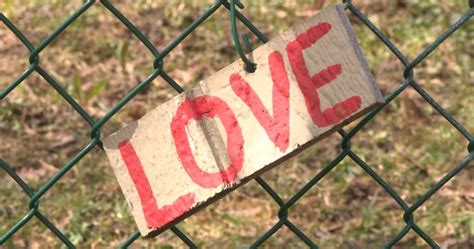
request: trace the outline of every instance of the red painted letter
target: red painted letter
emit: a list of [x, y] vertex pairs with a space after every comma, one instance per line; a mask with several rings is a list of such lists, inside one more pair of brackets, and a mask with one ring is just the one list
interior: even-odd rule
[[[242, 136], [241, 129], [233, 112], [224, 101], [219, 98], [205, 95], [191, 100], [187, 99], [179, 106], [176, 113], [171, 122], [171, 128], [172, 134], [178, 155], [185, 170], [194, 182], [205, 188], [213, 188], [218, 186], [224, 182], [231, 183], [235, 181], [237, 174], [242, 169], [244, 155], [243, 146], [244, 141]], [[200, 120], [203, 116], [212, 117], [218, 117], [221, 121], [227, 133], [227, 149], [231, 162], [227, 169], [216, 173], [209, 173], [202, 170], [197, 164], [192, 153], [186, 130], [186, 125], [192, 120]]]
[[160, 208], [158, 206], [147, 177], [146, 176], [142, 164], [129, 140], [120, 142], [118, 147], [122, 158], [126, 166], [139, 195], [140, 200], [145, 219], [149, 228], [153, 228], [160, 227], [172, 221], [184, 213], [192, 207], [195, 202], [195, 196], [191, 193], [181, 196], [170, 205], [166, 205]]
[[328, 67], [317, 73], [313, 76], [310, 76], [303, 57], [303, 50], [309, 47], [322, 37], [329, 32], [331, 28], [331, 24], [326, 22], [322, 22], [310, 28], [304, 33], [298, 35], [296, 39], [289, 43], [286, 48], [291, 66], [299, 86], [304, 96], [308, 111], [314, 123], [319, 127], [325, 127], [339, 122], [358, 110], [361, 106], [361, 96], [353, 96], [322, 111], [319, 95], [317, 90], [321, 87], [337, 78], [338, 75], [342, 73], [342, 68], [341, 64], [336, 64]]
[[289, 144], [289, 85], [290, 85], [288, 76], [281, 53], [276, 50], [269, 55], [269, 63], [273, 84], [272, 99], [273, 113], [273, 117], [265, 107], [255, 92], [245, 80], [238, 73], [230, 75], [230, 83], [233, 90], [249, 107], [254, 115], [269, 137], [282, 152], [286, 150]]

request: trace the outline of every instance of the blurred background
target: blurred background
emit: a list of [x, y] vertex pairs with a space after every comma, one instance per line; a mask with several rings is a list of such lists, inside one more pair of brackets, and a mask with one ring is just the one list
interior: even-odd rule
[[[101, 3], [96, 3], [41, 53], [41, 65], [97, 120], [152, 72], [153, 56]], [[352, 139], [352, 149], [366, 161], [410, 204], [422, 195], [457, 163], [466, 156], [466, 140], [412, 89], [408, 88]], [[404, 227], [403, 211], [389, 195], [357, 165], [347, 158], [302, 198], [289, 212], [289, 219], [322, 248], [380, 248]], [[59, 168], [89, 142], [89, 126], [38, 73], [34, 73], [0, 103], [0, 155], [35, 190], [57, 172]], [[40, 201], [40, 210], [79, 247], [101, 248], [118, 245], [137, 230], [105, 154], [96, 147], [57, 183]], [[278, 206], [255, 182], [252, 181], [177, 225], [200, 247], [221, 248], [246, 248], [278, 221]], [[469, 9], [467, 0], [353, 0], [353, 4], [390, 38], [408, 58], [412, 59], [456, 21]], [[474, 132], [474, 26], [471, 20], [446, 41], [431, 55], [415, 69], [415, 80], [470, 132]], [[221, 8], [164, 59], [164, 70], [187, 89], [239, 58], [233, 45], [228, 10]], [[474, 248], [474, 169], [472, 163], [415, 212], [416, 223], [445, 248]], [[158, 49], [163, 49], [214, 1], [197, 1], [121, 0], [111, 2], [145, 34]], [[2, 0], [0, 9], [36, 46], [81, 5], [82, 1], [38, 0]], [[261, 176], [285, 199], [290, 197], [340, 152], [340, 135], [334, 134], [292, 159]], [[242, 2], [247, 6], [241, 11], [270, 38], [337, 1], [333, 0], [255, 0]], [[349, 17], [377, 82], [385, 95], [396, 89], [403, 80], [403, 65], [354, 15]], [[158, 77], [106, 124], [102, 130], [103, 137], [143, 115], [177, 93]], [[0, 23], [0, 90], [28, 67], [28, 51], [6, 26]], [[4, 233], [28, 212], [28, 198], [4, 171], [0, 171], [0, 233]], [[6, 248], [57, 248], [61, 242], [44, 226], [34, 218], [5, 244]], [[186, 246], [170, 230], [153, 239], [139, 239], [133, 244], [138, 248], [181, 248]], [[293, 248], [306, 246], [285, 226], [265, 243], [265, 247]], [[396, 248], [425, 248], [429, 247], [411, 231]], [[254, 47], [260, 46], [256, 37], [249, 35]]]

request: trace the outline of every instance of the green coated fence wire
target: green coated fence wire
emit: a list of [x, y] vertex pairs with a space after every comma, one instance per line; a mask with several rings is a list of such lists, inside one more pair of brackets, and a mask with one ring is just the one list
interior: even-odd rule
[[[5, 243], [28, 222], [35, 217], [50, 230], [67, 248], [76, 248], [64, 233], [48, 220], [39, 210], [39, 202], [44, 194], [50, 190], [73, 167], [96, 146], [102, 148], [100, 128], [154, 79], [160, 77], [179, 93], [185, 91], [176, 81], [163, 70], [163, 61], [172, 50], [218, 9], [223, 8], [227, 9], [231, 17], [231, 26], [236, 50], [244, 62], [248, 71], [252, 70], [253, 65], [246, 57], [242, 49], [236, 28], [236, 20], [240, 21], [263, 44], [269, 40], [243, 15], [237, 10], [245, 7], [239, 0], [217, 0], [160, 52], [138, 28], [107, 0], [88, 0], [43, 40], [36, 46], [1, 12], [0, 20], [29, 51], [29, 65], [27, 69], [0, 91], [0, 100], [4, 99], [33, 72], [36, 72], [50, 84], [64, 99], [90, 126], [90, 141], [54, 175], [35, 192], [28, 185], [4, 160], [0, 158], [0, 166], [18, 185], [29, 198], [29, 210], [24, 217], [1, 235], [0, 246]], [[404, 212], [403, 218], [405, 226], [385, 244], [383, 248], [390, 248], [412, 230], [433, 248], [441, 248], [415, 221], [414, 212], [419, 208], [450, 180], [474, 160], [474, 136], [469, 132], [448, 112], [429, 95], [414, 79], [414, 69], [445, 40], [468, 21], [474, 14], [474, 0], [466, 1], [466, 13], [411, 61], [393, 44], [389, 38], [364, 15], [358, 9], [350, 0], [344, 0], [343, 4], [347, 11], [355, 15], [400, 61], [404, 67], [403, 75], [404, 79], [399, 86], [385, 97], [385, 103], [364, 116], [351, 130], [339, 130], [342, 151], [287, 201], [283, 200], [262, 178], [257, 177], [256, 181], [269, 195], [279, 207], [278, 221], [252, 244], [250, 248], [257, 248], [284, 226], [290, 230], [310, 248], [318, 248], [317, 242], [313, 241], [288, 218], [289, 209], [345, 158], [349, 158], [359, 166], [389, 194]], [[351, 139], [383, 109], [407, 88], [412, 88], [459, 132], [465, 137], [467, 146], [466, 156], [452, 168], [424, 194], [411, 205], [407, 204], [397, 192], [361, 158], [351, 148]], [[154, 57], [152, 73], [137, 85], [99, 120], [94, 120], [88, 113], [40, 64], [41, 52], [47, 47], [94, 4], [101, 4], [135, 35]], [[169, 229], [190, 248], [197, 248], [196, 243], [174, 225]], [[137, 230], [119, 248], [126, 248], [134, 243], [141, 236]], [[243, 38], [247, 49], [251, 46], [245, 34]]]

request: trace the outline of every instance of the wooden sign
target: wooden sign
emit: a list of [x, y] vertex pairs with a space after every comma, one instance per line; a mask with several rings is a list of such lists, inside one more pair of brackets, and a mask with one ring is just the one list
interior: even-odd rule
[[325, 10], [255, 50], [252, 55], [257, 66], [255, 73], [246, 73], [240, 60], [221, 70], [200, 83], [198, 87], [178, 95], [104, 140], [105, 149], [142, 236], [151, 236], [165, 229], [226, 194], [240, 185], [299, 152], [322, 137], [361, 115], [383, 99], [374, 82], [342, 7], [338, 5]]

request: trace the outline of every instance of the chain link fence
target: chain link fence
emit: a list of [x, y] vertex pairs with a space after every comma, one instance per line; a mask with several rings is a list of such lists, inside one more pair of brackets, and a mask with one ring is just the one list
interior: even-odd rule
[[[12, 82], [0, 91], [0, 100], [3, 100], [32, 73], [37, 71], [90, 126], [90, 142], [85, 146], [54, 175], [35, 192], [4, 160], [0, 159], [0, 167], [13, 179], [29, 198], [29, 212], [14, 225], [2, 234], [0, 238], [0, 246], [8, 240], [27, 223], [35, 217], [54, 234], [69, 248], [75, 247], [64, 233], [53, 224], [39, 210], [39, 201], [56, 183], [96, 146], [102, 148], [100, 128], [106, 123], [139, 92], [157, 77], [164, 79], [169, 85], [179, 93], [184, 91], [182, 87], [163, 70], [163, 61], [172, 50], [219, 8], [226, 8], [231, 16], [231, 21], [236, 19], [244, 25], [263, 43], [268, 41], [267, 37], [254, 26], [251, 22], [234, 7], [243, 8], [242, 2], [234, 1], [218, 0], [213, 4], [200, 16], [160, 52], [138, 28], [107, 0], [100, 0], [100, 3], [88, 0], [50, 34], [36, 46], [1, 12], [0, 19], [15, 35], [29, 51], [29, 67]], [[466, 129], [449, 113], [434, 100], [417, 82], [414, 77], [414, 69], [445, 40], [468, 21], [474, 14], [474, 0], [466, 1], [466, 13], [411, 61], [392, 43], [392, 41], [385, 35], [349, 0], [344, 0], [343, 3], [347, 11], [355, 15], [400, 61], [404, 66], [403, 75], [404, 79], [395, 90], [385, 96], [385, 103], [373, 110], [363, 118], [350, 130], [339, 129], [342, 150], [337, 156], [290, 198], [286, 201], [259, 176], [255, 179], [262, 188], [266, 191], [279, 207], [278, 222], [258, 238], [250, 247], [254, 248], [260, 246], [280, 229], [285, 226], [307, 245], [311, 248], [318, 248], [317, 243], [311, 239], [288, 218], [289, 209], [324, 177], [336, 167], [344, 158], [349, 158], [359, 166], [388, 193], [404, 212], [403, 219], [406, 225], [385, 244], [385, 248], [390, 248], [403, 238], [408, 232], [413, 231], [433, 248], [441, 248], [430, 235], [420, 228], [415, 221], [414, 212], [418, 209], [452, 178], [469, 165], [474, 160], [474, 136]], [[91, 116], [40, 64], [40, 54], [49, 45], [71, 24], [94, 4], [102, 4], [106, 8], [142, 42], [154, 57], [153, 66], [154, 70], [148, 77], [136, 86], [99, 120], [94, 120]], [[351, 139], [383, 109], [408, 87], [413, 89], [457, 130], [466, 138], [467, 149], [466, 156], [454, 166], [414, 203], [410, 205], [367, 163], [351, 149]], [[172, 232], [191, 248], [198, 248], [192, 239], [175, 226], [170, 228]], [[120, 247], [126, 248], [134, 243], [140, 236], [138, 231], [131, 235]], [[246, 61], [237, 37], [235, 41], [238, 52]], [[237, 34], [236, 26], [233, 22], [232, 31]], [[249, 40], [244, 39], [247, 46]]]

